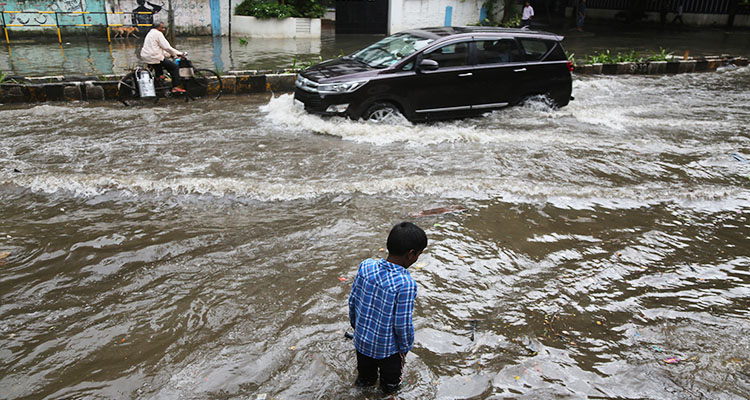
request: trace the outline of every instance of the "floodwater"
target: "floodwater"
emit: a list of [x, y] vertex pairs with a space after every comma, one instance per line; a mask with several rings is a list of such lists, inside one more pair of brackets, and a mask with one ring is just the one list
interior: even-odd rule
[[[407, 360], [402, 399], [529, 398], [736, 399], [750, 396], [750, 162], [750, 68], [728, 68], [712, 73], [665, 76], [577, 77], [574, 83], [575, 102], [560, 110], [551, 110], [542, 99], [473, 119], [418, 125], [401, 122], [383, 126], [307, 115], [294, 107], [290, 95], [237, 97], [187, 103], [165, 100], [156, 106], [130, 109], [114, 104], [52, 104], [4, 107], [0, 132], [0, 252], [10, 252], [0, 266], [0, 393], [6, 399], [256, 399], [310, 399], [379, 398], [378, 391], [354, 388], [356, 362], [352, 343], [342, 336], [348, 328], [347, 297], [360, 260], [382, 256], [389, 227], [402, 220], [412, 220], [426, 230], [430, 245], [411, 271], [419, 289], [415, 310], [416, 343]], [[417, 218], [408, 213], [448, 205], [463, 205], [465, 212]]]
[[[337, 35], [330, 27], [322, 31], [322, 37], [318, 39], [258, 39], [248, 38], [246, 43], [237, 38], [188, 37], [178, 36], [173, 44], [178, 49], [188, 51], [190, 58], [196, 66], [225, 72], [235, 70], [274, 70], [295, 69], [353, 52], [381, 39], [384, 35]], [[726, 31], [717, 27], [700, 29], [669, 26], [662, 29], [653, 27], [587, 24], [587, 31], [582, 33], [560, 26], [536, 26], [541, 30], [547, 30], [565, 36], [564, 47], [579, 60], [606, 50], [627, 53], [634, 50], [644, 57], [663, 50], [681, 57], [687, 52], [693, 56], [716, 55], [750, 56], [750, 30]], [[104, 34], [92, 34], [87, 37], [67, 37], [61, 45], [55, 36], [29, 38], [11, 38], [10, 45], [0, 47], [0, 71], [11, 76], [35, 76], [80, 75], [97, 76], [124, 73], [140, 62], [138, 55], [142, 46], [142, 38], [114, 39], [108, 44]]]

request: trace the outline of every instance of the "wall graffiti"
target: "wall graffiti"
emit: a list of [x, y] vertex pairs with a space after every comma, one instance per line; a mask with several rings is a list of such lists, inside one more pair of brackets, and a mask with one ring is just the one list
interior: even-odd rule
[[[132, 19], [132, 25], [145, 24], [153, 24], [154, 18], [163, 8], [162, 6], [143, 0], [135, 0], [138, 6], [131, 11], [133, 12]], [[139, 14], [143, 12], [148, 12], [153, 14]], [[146, 2], [151, 8], [145, 6]]]
[[[103, 24], [105, 19], [103, 14], [72, 14], [86, 11], [100, 12], [104, 11], [104, 0], [58, 0], [54, 1], [36, 0], [7, 0], [0, 4], [0, 11], [23, 11], [25, 12], [3, 13], [3, 22], [8, 25], [19, 25], [30, 26], [49, 25], [72, 26], [78, 24]], [[54, 14], [40, 14], [40, 12], [56, 12], [61, 13], [56, 18]]]
[[[173, 6], [174, 24], [178, 33], [197, 34], [211, 34], [211, 11], [209, 5], [209, 0], [181, 0], [172, 2]], [[112, 17], [115, 22], [129, 25], [142, 24], [152, 24], [154, 20], [168, 23], [168, 6], [166, 0], [106, 0], [107, 10], [111, 12], [153, 12], [153, 15], [141, 14], [122, 16], [119, 21], [117, 16]]]
[[[0, 0], [0, 11], [23, 11], [25, 12], [2, 13], [3, 22], [7, 25], [22, 25], [13, 30], [32, 31], [42, 25], [58, 25], [74, 29], [85, 29], [79, 25], [87, 24], [98, 26], [121, 24], [127, 26], [142, 24], [152, 24], [154, 20], [168, 22], [168, 8], [166, 0]], [[222, 21], [227, 19], [226, 10], [211, 9], [210, 4], [211, 0], [182, 0], [173, 2], [174, 27], [178, 33], [189, 34], [212, 34], [212, 19], [220, 18]], [[136, 14], [140, 12], [148, 12], [153, 14]], [[216, 14], [225, 14], [212, 16], [212, 12]], [[91, 14], [81, 14], [86, 11]]]

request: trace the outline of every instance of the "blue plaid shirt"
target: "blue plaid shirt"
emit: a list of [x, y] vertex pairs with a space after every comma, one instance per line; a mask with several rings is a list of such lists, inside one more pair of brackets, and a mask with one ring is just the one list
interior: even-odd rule
[[414, 331], [412, 316], [417, 290], [416, 283], [404, 267], [382, 260], [367, 259], [360, 264], [349, 299], [349, 316], [351, 325], [354, 329], [354, 346], [363, 355], [376, 359], [382, 359], [397, 353], [406, 353], [411, 350], [414, 340]]

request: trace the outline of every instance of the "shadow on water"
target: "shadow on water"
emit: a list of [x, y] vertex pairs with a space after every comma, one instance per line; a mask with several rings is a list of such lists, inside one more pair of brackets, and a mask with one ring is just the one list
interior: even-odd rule
[[[197, 67], [224, 70], [279, 70], [295, 66], [299, 67], [353, 52], [380, 39], [383, 35], [336, 35], [331, 28], [323, 30], [321, 39], [248, 39], [246, 44], [238, 38], [216, 37], [178, 37], [173, 47], [188, 51]], [[88, 36], [64, 38], [64, 43], [60, 44], [51, 37], [12, 40], [10, 45], [0, 46], [0, 70], [11, 75], [32, 76], [59, 75], [91, 75], [120, 74], [139, 62], [138, 57], [143, 38], [113, 39], [111, 44], [107, 43], [106, 37]], [[728, 54], [746, 56], [750, 45], [750, 31], [727, 32], [720, 29], [708, 28], [703, 30], [651, 29], [614, 29], [610, 26], [593, 26], [591, 31], [581, 33], [563, 28], [550, 28], [566, 37], [564, 44], [569, 53], [575, 53], [577, 58], [607, 49], [614, 52], [635, 50], [643, 53], [658, 52], [661, 47], [681, 56], [686, 51], [695, 56]]]

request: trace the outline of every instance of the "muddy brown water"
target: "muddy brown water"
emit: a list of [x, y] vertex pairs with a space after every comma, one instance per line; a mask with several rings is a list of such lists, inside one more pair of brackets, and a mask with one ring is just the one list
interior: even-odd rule
[[[362, 258], [382, 257], [388, 230], [396, 222], [410, 219], [428, 231], [429, 247], [411, 271], [419, 287], [415, 311], [416, 343], [407, 360], [402, 399], [519, 398], [737, 399], [750, 397], [750, 162], [750, 132], [750, 68], [731, 68], [712, 73], [657, 77], [577, 77], [574, 83], [575, 102], [553, 111], [541, 99], [473, 119], [414, 125], [399, 120], [383, 126], [307, 115], [294, 108], [290, 95], [223, 98], [215, 102], [161, 101], [157, 106], [130, 108], [104, 103], [2, 107], [0, 135], [0, 252], [9, 251], [0, 268], [0, 397], [10, 399], [254, 399], [265, 393], [269, 399], [379, 398], [378, 392], [353, 388], [356, 364], [351, 341], [345, 339], [349, 287]], [[467, 208], [464, 212], [413, 218], [408, 213], [454, 204]]]

